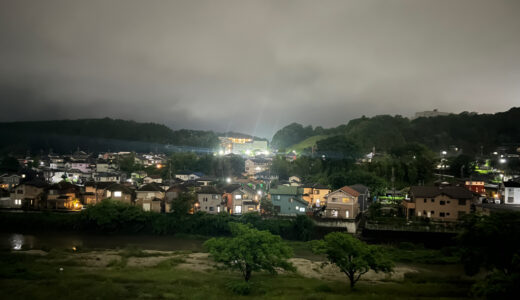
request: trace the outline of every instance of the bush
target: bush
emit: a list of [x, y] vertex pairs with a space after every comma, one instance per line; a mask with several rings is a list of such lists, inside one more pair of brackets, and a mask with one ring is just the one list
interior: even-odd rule
[[249, 295], [251, 292], [251, 285], [249, 282], [243, 281], [232, 281], [227, 284], [227, 287], [234, 293], [240, 295]]

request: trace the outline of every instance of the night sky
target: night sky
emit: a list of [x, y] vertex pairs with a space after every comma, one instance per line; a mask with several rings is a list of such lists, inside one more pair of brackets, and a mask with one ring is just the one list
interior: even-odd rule
[[231, 130], [269, 137], [278, 129], [292, 122], [332, 127], [363, 115], [392, 114], [412, 116], [414, 112], [435, 109], [450, 112], [474, 111], [484, 113], [503, 111], [520, 104], [520, 1], [477, 0], [343, 1], [198, 1], [102, 1], [0, 0], [0, 121], [91, 118], [108, 117], [163, 123], [175, 129], [185, 128], [224, 131]]

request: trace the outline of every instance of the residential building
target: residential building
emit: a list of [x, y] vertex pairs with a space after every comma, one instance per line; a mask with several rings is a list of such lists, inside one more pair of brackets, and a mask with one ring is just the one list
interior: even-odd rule
[[367, 210], [371, 203], [371, 196], [369, 188], [361, 184], [350, 185], [349, 187], [356, 191], [361, 195], [358, 196], [358, 200], [359, 208], [361, 212], [365, 212]]
[[154, 183], [144, 185], [136, 191], [136, 205], [142, 207], [144, 211], [163, 212], [165, 211], [164, 204], [165, 193], [163, 189], [158, 185]]
[[178, 200], [180, 195], [183, 193], [189, 192], [187, 188], [180, 184], [175, 184], [165, 191], [165, 212], [168, 213], [172, 211], [172, 205], [174, 201]]
[[200, 178], [203, 177], [203, 174], [199, 172], [177, 172], [179, 173], [175, 174], [175, 178], [182, 179], [180, 180], [186, 181], [191, 180], [195, 180]]
[[45, 189], [48, 185], [44, 181], [34, 180], [32, 181], [24, 182], [13, 188], [10, 194], [11, 199], [15, 205], [20, 205], [20, 207], [30, 209], [39, 209], [42, 205], [42, 201], [45, 195]]
[[504, 182], [504, 203], [509, 205], [514, 204], [520, 204], [520, 183], [515, 181], [511, 181]]
[[355, 219], [359, 213], [359, 207], [358, 198], [360, 193], [348, 186], [345, 186], [341, 188], [330, 193], [326, 197], [326, 207], [324, 211], [324, 217], [328, 218], [351, 219]]
[[143, 178], [143, 183], [145, 184], [154, 183], [161, 184], [163, 181], [161, 176], [159, 175], [149, 175]]
[[473, 192], [481, 195], [483, 194], [485, 195], [486, 194], [485, 183], [484, 181], [478, 181], [468, 180], [470, 181], [465, 181], [465, 187], [469, 190]]
[[247, 173], [247, 175], [254, 175], [258, 173], [263, 172], [269, 169], [271, 162], [272, 161], [262, 158], [250, 158], [245, 161], [245, 173]]
[[208, 186], [204, 186], [201, 190], [197, 192], [197, 198], [199, 205], [199, 210], [205, 212], [212, 214], [223, 212], [227, 212], [227, 205], [226, 201], [223, 197], [223, 193], [219, 190], [214, 187]]
[[330, 193], [331, 189], [327, 186], [319, 184], [308, 184], [303, 186], [303, 192], [302, 199], [307, 202], [309, 206], [314, 207], [320, 207], [324, 205], [326, 199], [326, 195]]
[[62, 181], [62, 182], [48, 186], [46, 190], [46, 197], [44, 206], [48, 209], [60, 210], [80, 210], [82, 207], [79, 197], [80, 192], [79, 187], [73, 184], [68, 182]]
[[293, 216], [301, 214], [305, 214], [307, 211], [308, 202], [302, 199], [302, 190], [295, 186], [288, 186], [280, 185], [275, 188], [270, 189], [269, 192], [270, 197], [275, 213], [280, 215]]
[[4, 174], [0, 176], [0, 187], [9, 191], [11, 189], [15, 186], [19, 184], [21, 180], [22, 179], [20, 175], [14, 174], [8, 175], [10, 174]]
[[410, 188], [409, 197], [411, 198], [403, 200], [402, 204], [407, 218], [418, 217], [424, 217], [439, 221], [457, 221], [463, 216], [471, 212], [471, 207], [474, 197], [472, 192], [465, 188], [457, 186], [447, 186], [443, 187], [437, 186], [414, 186]]
[[259, 207], [260, 197], [255, 190], [245, 185], [235, 184], [231, 184], [223, 188], [224, 192], [223, 197], [226, 202], [227, 208], [229, 213], [234, 214], [240, 214], [248, 212], [259, 212]]
[[133, 190], [129, 187], [125, 185], [117, 183], [111, 182], [90, 182], [85, 185], [85, 193], [87, 196], [83, 203], [88, 205], [89, 204], [96, 204], [105, 199], [109, 198], [116, 201], [120, 201], [127, 204], [134, 204], [134, 194]]

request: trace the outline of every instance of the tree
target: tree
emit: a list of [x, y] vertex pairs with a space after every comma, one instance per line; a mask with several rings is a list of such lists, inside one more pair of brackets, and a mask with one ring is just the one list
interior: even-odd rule
[[275, 214], [274, 207], [274, 206], [271, 200], [267, 199], [267, 198], [265, 195], [260, 201], [260, 208], [263, 215], [271, 216]]
[[181, 192], [176, 199], [173, 200], [171, 204], [171, 212], [176, 215], [179, 216], [187, 215], [195, 203], [195, 197], [192, 193], [186, 192]]
[[260, 231], [247, 225], [236, 223], [230, 223], [232, 238], [212, 238], [204, 243], [204, 247], [208, 250], [215, 261], [223, 264], [226, 268], [240, 270], [244, 279], [246, 282], [250, 280], [252, 272], [264, 270], [276, 275], [277, 268], [293, 271], [295, 267], [286, 260], [292, 256], [292, 249], [283, 242], [280, 236], [276, 236], [267, 231]]
[[351, 290], [360, 277], [370, 270], [387, 273], [392, 272], [393, 268], [393, 263], [386, 257], [381, 249], [377, 246], [369, 245], [355, 238], [347, 233], [337, 232], [333, 232], [326, 235], [323, 240], [314, 242], [313, 249], [316, 253], [322, 253], [327, 255], [328, 263], [336, 265], [349, 278]]
[[463, 229], [462, 233], [458, 237], [461, 250], [461, 260], [468, 275], [474, 275], [478, 273], [481, 268], [491, 271], [488, 276], [474, 287], [477, 296], [484, 296], [488, 298], [505, 299], [509, 295], [517, 296], [520, 289], [520, 213], [516, 212], [496, 213], [489, 216], [470, 215], [466, 217], [462, 225]]
[[21, 167], [17, 159], [11, 156], [7, 156], [0, 160], [0, 171], [13, 172], [17, 172], [20, 168]]

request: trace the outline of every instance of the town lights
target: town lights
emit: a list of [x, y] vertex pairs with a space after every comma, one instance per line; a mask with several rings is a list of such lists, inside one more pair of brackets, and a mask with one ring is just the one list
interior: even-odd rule
[[448, 152], [444, 150], [440, 153], [442, 153], [442, 155], [446, 155], [447, 153]]
[[504, 158], [500, 158], [499, 161], [502, 165], [503, 164], [507, 162], [508, 161]]
[[162, 165], [160, 164], [158, 164], [156, 165], [157, 169], [161, 169], [162, 167]]

